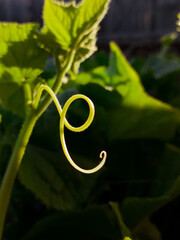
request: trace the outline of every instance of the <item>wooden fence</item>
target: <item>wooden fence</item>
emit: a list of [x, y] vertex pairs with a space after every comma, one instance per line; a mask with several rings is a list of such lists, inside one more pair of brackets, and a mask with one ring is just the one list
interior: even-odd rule
[[[180, 0], [112, 0], [109, 12], [102, 24], [102, 28], [100, 32], [100, 44], [107, 45], [110, 40], [114, 40], [119, 43], [124, 43], [131, 44], [132, 42], [141, 43], [153, 43], [159, 41], [160, 36], [175, 30], [176, 15], [180, 10]], [[0, 0], [0, 21], [14, 21], [23, 22], [32, 21], [41, 22], [41, 17], [42, 7], [44, 0]]]
[[112, 0], [109, 14], [107, 16], [103, 25], [103, 37], [106, 42], [113, 38], [116, 42], [126, 43], [137, 42], [142, 43], [146, 43], [157, 42], [161, 36], [170, 32], [174, 31], [176, 27], [175, 24], [177, 20], [177, 14], [180, 10], [180, 0]]

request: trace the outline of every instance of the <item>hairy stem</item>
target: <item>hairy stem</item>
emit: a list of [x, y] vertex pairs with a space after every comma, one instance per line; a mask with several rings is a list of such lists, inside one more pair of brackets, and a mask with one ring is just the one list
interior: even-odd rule
[[34, 116], [28, 116], [25, 121], [21, 130], [14, 149], [13, 153], [11, 157], [4, 177], [0, 188], [0, 240], [2, 239], [3, 228], [5, 220], [6, 214], [10, 199], [12, 188], [20, 165], [28, 143], [31, 134], [34, 126], [36, 122], [36, 117]]
[[[62, 81], [65, 76], [65, 75], [70, 69], [74, 59], [76, 51], [74, 50], [72, 50], [68, 57], [68, 60], [66, 64], [62, 70], [58, 73], [57, 78], [52, 88], [53, 92], [56, 94], [59, 90], [62, 84]], [[51, 103], [52, 99], [50, 95], [47, 94], [43, 101], [40, 103], [38, 108], [37, 109], [37, 113], [35, 113], [39, 116], [43, 115], [42, 114], [50, 103]], [[58, 58], [57, 57], [57, 62], [58, 62]], [[57, 64], [58, 67], [58, 63]]]

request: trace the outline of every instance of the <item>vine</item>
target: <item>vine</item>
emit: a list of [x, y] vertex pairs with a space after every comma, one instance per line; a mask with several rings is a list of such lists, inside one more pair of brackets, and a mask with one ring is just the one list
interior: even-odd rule
[[[34, 108], [36, 109], [43, 91], [45, 90], [49, 93], [53, 100], [56, 106], [58, 112], [60, 116], [59, 128], [60, 134], [60, 139], [64, 153], [67, 159], [72, 166], [79, 171], [83, 173], [88, 174], [94, 173], [102, 168], [105, 163], [107, 157], [107, 153], [103, 150], [100, 154], [100, 158], [102, 158], [101, 162], [95, 168], [88, 170], [81, 168], [77, 165], [75, 163], [72, 159], [68, 151], [65, 139], [64, 132], [64, 125], [70, 130], [74, 132], [81, 132], [87, 129], [93, 121], [95, 112], [93, 102], [86, 96], [81, 94], [77, 94], [69, 98], [62, 109], [60, 104], [56, 96], [50, 87], [46, 85], [41, 85], [38, 90], [37, 96], [35, 101], [34, 104]], [[82, 126], [78, 127], [74, 127], [70, 125], [66, 118], [66, 114], [70, 105], [77, 99], [83, 99], [88, 103], [89, 107], [89, 114], [88, 118], [84, 124]]]

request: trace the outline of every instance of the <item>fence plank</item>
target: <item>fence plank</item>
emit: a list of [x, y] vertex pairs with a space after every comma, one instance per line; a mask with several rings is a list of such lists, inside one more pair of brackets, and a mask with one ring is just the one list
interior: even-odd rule
[[[146, 42], [149, 41], [158, 41], [159, 37], [164, 34], [173, 31], [175, 28], [176, 16], [180, 8], [180, 0], [112, 0], [109, 12], [102, 24], [102, 29], [100, 33], [100, 42], [104, 42], [105, 46], [112, 39], [120, 43], [123, 42], [130, 43], [136, 41]], [[21, 22], [34, 21], [39, 22], [41, 21], [42, 7], [44, 0], [0, 0], [0, 21], [16, 21]]]

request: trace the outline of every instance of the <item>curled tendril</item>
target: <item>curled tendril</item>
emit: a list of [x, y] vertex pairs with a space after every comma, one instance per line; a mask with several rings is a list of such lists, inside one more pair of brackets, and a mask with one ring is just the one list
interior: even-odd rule
[[[67, 159], [72, 166], [79, 171], [83, 173], [89, 174], [97, 172], [98, 170], [102, 168], [105, 163], [107, 157], [107, 153], [103, 150], [100, 154], [100, 158], [102, 159], [98, 166], [94, 168], [87, 170], [80, 167], [73, 161], [71, 157], [67, 148], [67, 147], [64, 134], [64, 125], [70, 130], [76, 132], [81, 132], [87, 129], [93, 121], [95, 112], [93, 102], [86, 96], [81, 94], [77, 94], [68, 99], [63, 108], [64, 109], [62, 109], [56, 96], [52, 90], [51, 89], [51, 88], [46, 85], [41, 85], [38, 90], [38, 91], [34, 105], [35, 108], [37, 108], [40, 98], [42, 94], [43, 90], [45, 90], [49, 93], [53, 100], [60, 116], [59, 131], [60, 129], [60, 139], [64, 153]], [[66, 118], [66, 114], [70, 105], [77, 99], [83, 99], [88, 103], [89, 109], [89, 115], [86, 121], [82, 126], [78, 127], [74, 127], [70, 125]]]

